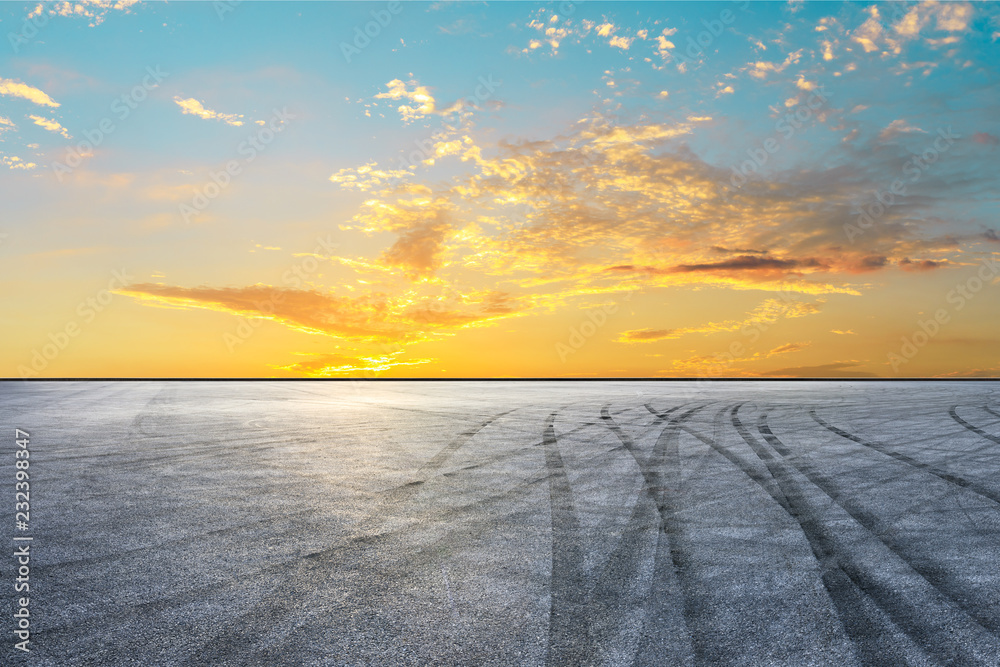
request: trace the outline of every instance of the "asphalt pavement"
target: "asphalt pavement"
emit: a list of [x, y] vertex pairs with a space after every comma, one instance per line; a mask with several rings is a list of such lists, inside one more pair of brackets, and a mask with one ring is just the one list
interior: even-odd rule
[[[989, 382], [500, 382], [34, 382], [0, 381], [0, 527], [12, 547], [0, 561], [2, 664], [46, 665], [1000, 665], [1000, 385]], [[18, 560], [12, 552], [30, 543], [30, 654], [16, 649]], [[15, 516], [16, 450], [30, 449], [30, 526], [19, 532]], [[29, 434], [27, 447], [18, 447], [15, 428]]]

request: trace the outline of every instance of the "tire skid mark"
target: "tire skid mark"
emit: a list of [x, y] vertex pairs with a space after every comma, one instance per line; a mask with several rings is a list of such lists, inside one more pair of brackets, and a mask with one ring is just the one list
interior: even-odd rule
[[679, 603], [682, 628], [664, 627], [662, 623], [647, 623], [636, 656], [638, 664], [652, 664], [659, 661], [659, 646], [672, 643], [676, 646], [678, 634], [684, 638], [682, 652], [687, 655], [678, 656], [678, 661], [710, 664], [713, 657], [697, 621], [705, 615], [704, 605], [698, 596], [692, 594], [694, 588], [688, 553], [682, 544], [682, 529], [677, 517], [680, 507], [678, 500], [681, 476], [679, 446], [679, 427], [706, 406], [698, 405], [688, 410], [676, 418], [669, 418], [670, 411], [661, 413], [668, 423], [659, 436], [648, 459], [639, 466], [648, 471], [649, 491], [660, 517], [651, 589], [647, 604], [647, 618], [659, 618], [657, 611]]
[[550, 612], [546, 664], [585, 664], [595, 656], [598, 647], [594, 644], [586, 602], [582, 535], [574, 504], [572, 491], [555, 434], [554, 423], [557, 413], [553, 412], [547, 417], [543, 434], [543, 445], [546, 469], [549, 473], [548, 480], [551, 514], [552, 565], [550, 589]]
[[968, 430], [980, 436], [997, 444], [1000, 444], [1000, 437], [990, 434], [968, 422], [957, 414], [957, 405], [950, 407], [949, 412], [950, 416], [958, 423]]
[[[369, 592], [374, 596], [376, 588], [385, 594], [396, 596], [395, 582], [400, 572], [393, 569], [393, 564], [368, 563], [363, 553], [350, 552], [351, 548], [362, 547], [375, 548], [389, 540], [409, 533], [417, 522], [432, 517], [437, 521], [456, 522], [484, 507], [510, 498], [523, 496], [524, 491], [542, 482], [550, 481], [555, 473], [547, 470], [544, 475], [523, 480], [513, 487], [462, 506], [440, 509], [430, 509], [413, 518], [416, 523], [376, 533], [356, 534], [345, 542], [330, 548], [302, 556], [290, 566], [287, 562], [266, 571], [280, 573], [288, 581], [294, 594], [289, 598], [275, 595], [254, 604], [252, 610], [229, 624], [228, 640], [214, 638], [208, 643], [218, 645], [238, 636], [237, 641], [247, 642], [248, 638], [258, 638], [266, 633], [263, 628], [280, 627], [280, 619], [287, 620], [300, 597], [307, 595], [314, 585], [299, 583], [321, 577], [332, 568], [342, 572], [346, 568], [380, 573], [370, 585]], [[442, 542], [452, 543], [464, 537], [473, 537], [480, 529], [481, 520], [472, 515], [465, 526], [454, 525], [447, 535], [420, 548], [418, 552], [408, 552], [405, 557], [405, 572], [439, 560]], [[257, 650], [258, 657], [285, 645], [291, 639], [278, 639], [277, 643]], [[232, 629], [248, 625], [248, 621], [258, 628], [256, 634], [249, 629], [236, 635]], [[547, 445], [544, 436], [542, 442], [517, 450], [523, 453], [537, 451], [537, 447]], [[207, 653], [204, 647], [199, 652], [199, 658]], [[284, 603], [280, 607], [273, 603], [275, 599]], [[577, 432], [585, 427], [578, 427], [569, 432]], [[212, 648], [221, 654], [224, 649]], [[344, 556], [350, 557], [350, 561], [345, 561]], [[498, 415], [486, 421], [492, 422]], [[232, 583], [223, 587], [232, 588]]]
[[[289, 558], [273, 565], [267, 565], [247, 575], [245, 579], [231, 579], [193, 588], [184, 592], [135, 604], [94, 618], [86, 624], [52, 626], [51, 631], [75, 630], [82, 627], [118, 625], [122, 620], [168, 610], [205, 599], [208, 595], [229, 592], [250, 580], [265, 577], [286, 575], [296, 562], [305, 560], [310, 572], [323, 565], [335, 565], [342, 570], [348, 564], [342, 556], [358, 546], [375, 547], [410, 532], [414, 526], [409, 525], [376, 533], [351, 536], [335, 546], [322, 551]], [[421, 520], [432, 517], [442, 520], [461, 520], [467, 515], [485, 506], [523, 495], [524, 491], [549, 479], [549, 473], [524, 480], [500, 493], [488, 496], [467, 504], [442, 510], [428, 510], [415, 518]], [[408, 566], [422, 565], [432, 562], [436, 556], [429, 551], [439, 540], [422, 549], [420, 556], [408, 556], [406, 562]], [[87, 559], [70, 563], [57, 563], [45, 568], [84, 563], [117, 562], [120, 558], [118, 553], [112, 557]], [[181, 538], [178, 543], [200, 539], [204, 536], [244, 529], [249, 525], [242, 525], [207, 532], [190, 538]], [[471, 537], [476, 531], [476, 525], [454, 529], [444, 540], [467, 534]], [[294, 534], [299, 528], [273, 533], [271, 537], [285, 537]], [[315, 510], [307, 510], [290, 516], [315, 514]], [[384, 567], [386, 576], [399, 573]], [[140, 548], [132, 551], [139, 553], [150, 548]], [[364, 565], [370, 570], [380, 565]], [[354, 567], [361, 567], [360, 563], [354, 563]], [[132, 555], [131, 550], [123, 555]], [[387, 587], [391, 583], [387, 577]], [[293, 582], [292, 587], [300, 586]]]
[[[925, 565], [921, 554], [911, 552], [912, 548], [894, 537], [881, 520], [840, 489], [834, 480], [816, 469], [814, 465], [797, 456], [773, 434], [767, 422], [767, 412], [762, 412], [758, 418], [758, 429], [768, 444], [795, 467], [813, 484], [844, 510], [875, 538], [901, 559], [933, 589], [950, 600], [950, 604], [963, 612], [982, 629], [993, 634], [992, 640], [996, 641], [1000, 626], [994, 616], [995, 603], [978, 601], [970, 592], [961, 590], [960, 583], [953, 580], [948, 569]], [[920, 613], [916, 605], [908, 605], [890, 586], [885, 588], [901, 607], [912, 606], [912, 618], [923, 619], [925, 615]], [[911, 629], [926, 637], [932, 636], [927, 631], [934, 629], [917, 624]], [[947, 655], [942, 657], [952, 661], [956, 657]], [[959, 621], [964, 619], [952, 619], [948, 621]]]
[[492, 416], [473, 427], [462, 432], [449, 443], [441, 449], [418, 469], [414, 475], [415, 479], [389, 490], [381, 499], [381, 504], [395, 504], [404, 502], [417, 493], [420, 487], [435, 476], [438, 470], [442, 468], [460, 448], [470, 441], [480, 432], [497, 420], [516, 410], [511, 409]]
[[815, 409], [808, 412], [818, 424], [837, 435], [872, 449], [901, 462], [927, 472], [951, 484], [958, 486], [1000, 505], [1000, 494], [977, 482], [948, 472], [930, 464], [915, 459], [907, 455], [896, 451], [882, 443], [866, 440], [829, 424], [816, 415]]
[[[802, 488], [794, 479], [787, 465], [792, 465], [814, 485], [844, 510], [873, 537], [895, 554], [923, 579], [930, 588], [951, 602], [942, 600], [936, 605], [939, 619], [929, 619], [926, 606], [915, 603], [860, 564], [848, 549], [844, 549], [834, 535], [828, 535], [829, 546], [837, 556], [839, 566], [855, 584], [892, 618], [896, 625], [927, 652], [946, 664], [976, 664], [975, 652], [968, 646], [968, 636], [964, 642], [938, 631], [939, 623], [953, 627], [965, 625], [979, 642], [995, 644], [995, 636], [987, 639], [987, 624], [996, 627], [989, 614], [981, 614], [966, 601], [967, 596], [943, 579], [947, 573], [921, 565], [920, 560], [883, 528], [878, 518], [840, 491], [832, 480], [809, 463], [794, 455], [773, 433], [767, 423], [767, 412], [762, 412], [758, 419], [758, 429], [766, 442], [783, 458], [775, 459], [759, 441], [752, 437], [743, 437], [765, 461], [794, 507], [824, 532], [828, 532], [818, 515], [809, 505]], [[739, 405], [732, 410], [734, 425], [740, 424], [738, 413]], [[741, 434], [749, 433], [744, 425]]]
[[[278, 591], [265, 597], [253, 604], [250, 611], [226, 624], [224, 629], [199, 648], [196, 661], [188, 664], [210, 664], [223, 660], [233, 644], [244, 646], [243, 655], [250, 655], [265, 640], [269, 629], [279, 627], [299, 609], [299, 594], [305, 595], [314, 578], [320, 578], [332, 567], [343, 564], [329, 557], [343, 549], [345, 545], [337, 546], [308, 554], [292, 563], [284, 565], [284, 579], [288, 584], [287, 588], [278, 586]], [[461, 433], [421, 468], [425, 475], [436, 467], [440, 467], [461, 447], [490, 424], [511, 410], [491, 417], [476, 426]], [[395, 502], [403, 502], [419, 488], [420, 484], [409, 483], [392, 489], [380, 506]], [[362, 534], [352, 539], [354, 544], [372, 541], [375, 536]], [[374, 511], [359, 522], [368, 524], [378, 514]]]
[[[66, 561], [58, 561], [37, 566], [39, 573], [51, 574], [52, 572], [67, 568], [77, 568], [85, 566], [102, 564], [106, 565], [135, 557], [145, 553], [151, 553], [156, 554], [166, 549], [179, 547], [202, 541], [206, 538], [211, 538], [234, 533], [251, 530], [255, 527], [274, 522], [272, 518], [249, 521], [235, 525], [218, 528], [188, 536], [168, 540], [147, 546], [115, 551], [113, 553]], [[309, 509], [295, 512], [289, 512], [284, 515], [289, 521], [297, 518], [315, 514], [315, 510]], [[283, 537], [294, 532], [299, 528], [294, 528], [274, 535]]]
[[772, 497], [779, 506], [787, 513], [795, 518], [783, 493], [772, 476], [762, 473], [754, 466], [740, 455], [721, 445], [713, 439], [708, 437], [684, 424], [678, 424], [678, 428], [683, 430], [711, 448], [726, 459], [738, 469], [746, 475]]
[[1000, 413], [998, 413], [992, 409], [987, 406], [983, 406], [983, 410], [998, 418], [1000, 418]]
[[[147, 601], [107, 614], [102, 614], [86, 624], [73, 624], [54, 627], [53, 631], [65, 631], [98, 623], [104, 626], [134, 617], [139, 610], [143, 615], [162, 612], [206, 598], [210, 594], [229, 592], [239, 586], [241, 581], [233, 579], [215, 583], [176, 595]], [[350, 537], [343, 542], [322, 551], [303, 555], [272, 566], [266, 566], [252, 574], [254, 578], [268, 576], [295, 578], [295, 574], [289, 574], [289, 563], [307, 557], [311, 562], [344, 565], [339, 558], [344, 552], [365, 544], [374, 547], [411, 530], [409, 525], [400, 528]], [[549, 472], [541, 476], [525, 479], [508, 489], [461, 506], [426, 511], [415, 517], [416, 521], [431, 518], [438, 520], [460, 519], [468, 513], [521, 494], [526, 490], [548, 480]], [[495, 457], [504, 460], [535, 451], [544, 443], [540, 441], [517, 449], [512, 454]], [[431, 557], [411, 558], [408, 563], [417, 564], [430, 561]], [[114, 562], [118, 560], [117, 556], [111, 559], [98, 557], [86, 560]], [[163, 544], [152, 547], [140, 548], [134, 551], [141, 552], [162, 548]], [[473, 528], [458, 530], [457, 534], [473, 533]], [[190, 539], [197, 539], [221, 531], [213, 531]], [[580, 431], [584, 427], [578, 427], [566, 432], [573, 433]], [[48, 567], [61, 567], [64, 563], [56, 563]], [[273, 535], [282, 536], [289, 534], [284, 531]], [[470, 467], [480, 467], [486, 464], [478, 464]], [[371, 519], [370, 515], [360, 523]], [[384, 493], [391, 493], [394, 489], [390, 489]]]
[[[644, 483], [637, 493], [632, 514], [617, 546], [609, 556], [594, 588], [592, 598], [600, 601], [601, 613], [595, 614], [595, 626], [609, 634], [606, 628], [633, 620], [632, 612], [641, 606], [644, 613], [643, 631], [634, 656], [639, 664], [651, 664], [649, 660], [679, 664], [690, 661], [695, 653], [689, 641], [690, 633], [688, 624], [663, 627], [663, 623], [652, 623], [651, 619], [660, 618], [660, 610], [675, 606], [676, 600], [670, 598], [677, 593], [677, 556], [675, 552], [674, 507], [665, 502], [661, 471], [651, 463], [655, 456], [643, 457], [631, 438], [616, 424], [605, 405], [600, 414], [634, 460], [640, 471]], [[640, 592], [633, 587], [643, 565], [643, 543], [647, 533], [655, 529], [652, 575], [648, 590]], [[672, 421], [661, 432], [653, 449], [666, 449], [668, 440], [675, 440], [677, 435], [676, 424], [691, 417], [704, 406], [698, 406], [682, 415], [676, 422]], [[655, 425], [680, 408], [680, 406], [668, 410], [654, 421]], [[669, 656], [663, 654], [670, 644], [678, 655]], [[678, 638], [682, 638], [683, 647], [676, 647]], [[664, 534], [672, 534], [667, 545]], [[618, 600], [616, 605], [603, 600]]]
[[852, 568], [844, 568], [831, 537], [816, 516], [804, 507], [801, 492], [787, 471], [776, 465], [777, 461], [749, 431], [738, 417], [738, 410], [744, 404], [737, 404], [730, 409], [732, 424], [743, 439], [766, 465], [773, 479], [778, 482], [779, 489], [773, 497], [799, 525], [819, 566], [821, 579], [844, 629], [864, 665], [909, 665], [904, 655], [886, 650], [879, 642], [881, 622], [872, 606], [873, 601], [866, 593], [863, 583], [857, 581]]

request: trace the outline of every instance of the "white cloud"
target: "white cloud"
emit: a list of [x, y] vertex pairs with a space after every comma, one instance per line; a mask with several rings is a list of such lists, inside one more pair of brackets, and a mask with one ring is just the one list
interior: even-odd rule
[[32, 102], [40, 106], [59, 107], [60, 103], [56, 102], [44, 92], [38, 89], [18, 81], [0, 78], [0, 95], [3, 95], [22, 98]]
[[879, 133], [878, 138], [881, 141], [886, 141], [902, 133], [925, 133], [927, 132], [919, 127], [908, 125], [906, 120], [898, 119], [893, 121]]
[[60, 123], [55, 120], [34, 115], [30, 115], [29, 118], [37, 125], [49, 131], [57, 133], [68, 139], [71, 138], [68, 132]]
[[190, 98], [184, 99], [178, 96], [174, 96], [174, 101], [181, 108], [183, 113], [197, 116], [204, 119], [211, 120], [220, 120], [232, 126], [243, 126], [242, 120], [243, 116], [238, 114], [223, 114], [210, 109], [205, 108], [201, 102], [194, 98]]
[[90, 18], [89, 26], [93, 27], [102, 23], [109, 12], [116, 11], [127, 12], [130, 7], [138, 3], [138, 0], [75, 0], [71, 2], [65, 1], [52, 3], [47, 6], [39, 3], [27, 17], [32, 18], [46, 12], [51, 16], [74, 17]]
[[[386, 84], [388, 91], [375, 95], [375, 99], [408, 100], [412, 105], [400, 105], [397, 110], [406, 122], [436, 112], [436, 102], [427, 87], [419, 85], [416, 81], [412, 80], [408, 84], [399, 79], [393, 79]], [[407, 85], [414, 87], [409, 91]]]

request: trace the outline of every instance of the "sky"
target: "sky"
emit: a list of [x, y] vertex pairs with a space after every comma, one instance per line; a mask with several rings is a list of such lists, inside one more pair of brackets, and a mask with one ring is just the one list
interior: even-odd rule
[[3, 377], [915, 377], [1000, 376], [1000, 187], [1000, 4], [974, 2], [237, 2], [101, 2], [0, 3], [0, 297], [6, 314], [0, 368]]

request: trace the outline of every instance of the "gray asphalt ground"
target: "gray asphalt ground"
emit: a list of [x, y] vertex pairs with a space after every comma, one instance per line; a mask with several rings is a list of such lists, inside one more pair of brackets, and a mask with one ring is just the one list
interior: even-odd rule
[[13, 650], [14, 556], [0, 557], [3, 597], [1, 664], [55, 665], [1000, 665], [1000, 385], [985, 382], [345, 382], [117, 382], [0, 383], [1, 526], [9, 546], [14, 535], [14, 427], [31, 433], [31, 654]]

